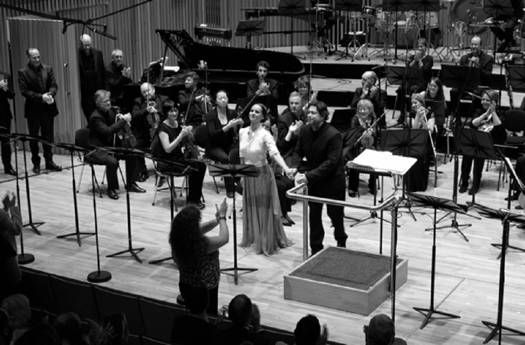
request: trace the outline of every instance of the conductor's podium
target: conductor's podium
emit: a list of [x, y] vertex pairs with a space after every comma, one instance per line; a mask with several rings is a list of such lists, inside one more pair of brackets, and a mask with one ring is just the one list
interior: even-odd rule
[[[334, 247], [328, 247], [308, 259], [292, 272], [284, 277], [284, 298], [302, 302], [364, 315], [368, 315], [389, 297], [390, 275], [390, 257]], [[396, 267], [396, 289], [400, 287], [407, 281], [408, 267], [408, 261], [398, 257]]]

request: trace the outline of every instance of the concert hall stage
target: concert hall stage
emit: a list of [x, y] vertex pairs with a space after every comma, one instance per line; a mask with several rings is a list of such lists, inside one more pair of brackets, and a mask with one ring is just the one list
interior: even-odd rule
[[[436, 309], [460, 315], [460, 319], [432, 320], [426, 328], [419, 329], [423, 317], [411, 307], [428, 307], [429, 301], [432, 233], [423, 230], [432, 225], [430, 209], [426, 215], [416, 214], [417, 222], [408, 213], [400, 213], [399, 224], [398, 256], [409, 260], [408, 280], [398, 291], [396, 298], [396, 334], [412, 344], [447, 344], [451, 345], [480, 343], [490, 333], [481, 320], [496, 321], [498, 291], [499, 251], [489, 244], [501, 240], [502, 227], [500, 221], [458, 216], [459, 223], [473, 223], [473, 226], [464, 230], [470, 241], [466, 242], [456, 232], [446, 229], [437, 233]], [[122, 187], [119, 201], [97, 197], [102, 269], [110, 271], [113, 277], [105, 286], [161, 300], [174, 302], [178, 293], [178, 273], [173, 264], [151, 265], [146, 261], [169, 256], [168, 236], [170, 219], [168, 194], [160, 192], [158, 204], [152, 206], [154, 177], [142, 184], [148, 191], [144, 194], [131, 194], [132, 230], [134, 247], [146, 247], [138, 256], [146, 262], [140, 264], [130, 257], [106, 258], [108, 254], [127, 248], [126, 202]], [[238, 285], [234, 285], [232, 277], [222, 275], [219, 290], [219, 305], [225, 305], [236, 294], [245, 293], [259, 305], [263, 324], [292, 331], [297, 321], [307, 313], [316, 314], [329, 327], [329, 339], [348, 344], [364, 343], [362, 327], [371, 317], [283, 299], [283, 278], [302, 263], [302, 206], [297, 202], [290, 215], [297, 225], [284, 228], [294, 244], [272, 256], [256, 255], [252, 249], [238, 248], [240, 266], [259, 268], [256, 272], [241, 276]], [[45, 221], [39, 236], [29, 230], [24, 230], [25, 251], [35, 255], [36, 259], [29, 267], [85, 281], [88, 274], [96, 269], [94, 237], [83, 239], [81, 248], [72, 240], [59, 240], [55, 236], [75, 231], [71, 182], [71, 169], [56, 173], [46, 173], [30, 177], [32, 211], [33, 221]], [[523, 277], [524, 254], [509, 249], [507, 256], [507, 268], [503, 325], [518, 329], [524, 326], [525, 296]], [[379, 221], [372, 221], [350, 228], [351, 220], [345, 220], [349, 249], [377, 254], [379, 249]], [[481, 189], [477, 196], [477, 202], [496, 208], [505, 207], [506, 184], [499, 193], [496, 189], [499, 164], [492, 164], [484, 174]], [[86, 232], [93, 231], [93, 217], [89, 172], [86, 168], [78, 195], [80, 231]], [[447, 198], [452, 196], [452, 163], [443, 164], [440, 160], [437, 188], [428, 187], [429, 194]], [[203, 220], [212, 218], [216, 206], [225, 196], [224, 188], [216, 194], [211, 177], [207, 173], [204, 188], [206, 203]], [[232, 267], [233, 255], [233, 236], [230, 236], [230, 243], [220, 250], [221, 267]], [[525, 248], [525, 232], [513, 226], [510, 231], [510, 244]], [[15, 181], [6, 175], [0, 174], [2, 193], [8, 190], [15, 191]], [[27, 201], [24, 181], [20, 180], [23, 220], [27, 221]], [[324, 217], [327, 245], [335, 245], [329, 219]], [[392, 300], [388, 299], [371, 313], [390, 313]], [[237, 196], [238, 236], [242, 234], [241, 196]], [[385, 226], [383, 254], [389, 254], [390, 228]], [[373, 202], [362, 181], [360, 202]], [[510, 344], [523, 344], [523, 338], [504, 335], [504, 342]], [[57, 155], [55, 161], [65, 167], [69, 165], [69, 157]], [[346, 209], [345, 214], [364, 218], [367, 213]], [[464, 203], [470, 199], [467, 194], [459, 194], [459, 202]], [[392, 189], [391, 180], [385, 179], [385, 193]], [[97, 166], [97, 173], [100, 181], [104, 169]], [[448, 225], [452, 222], [449, 216], [440, 225]], [[77, 166], [76, 173], [78, 183], [80, 171]], [[18, 152], [19, 163], [23, 155]], [[233, 223], [228, 219], [230, 231]]]

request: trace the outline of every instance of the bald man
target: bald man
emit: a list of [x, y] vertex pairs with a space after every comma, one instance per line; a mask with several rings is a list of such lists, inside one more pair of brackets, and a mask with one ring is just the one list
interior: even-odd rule
[[[383, 112], [385, 107], [385, 103], [386, 97], [385, 92], [381, 90], [377, 85], [378, 77], [374, 71], [367, 71], [363, 73], [361, 83], [362, 87], [356, 89], [352, 100], [350, 104], [350, 108], [356, 109], [358, 102], [362, 99], [367, 99], [371, 101], [374, 107], [374, 111], [376, 116], [380, 116]], [[380, 126], [384, 126], [384, 119], [379, 124]]]
[[80, 44], [78, 56], [79, 60], [80, 87], [81, 91], [81, 106], [85, 116], [88, 121], [91, 114], [95, 109], [94, 94], [97, 90], [106, 88], [104, 74], [105, 74], [105, 70], [103, 58], [101, 51], [94, 48], [93, 49], [91, 36], [84, 34], [80, 36]]
[[124, 96], [125, 86], [132, 83], [130, 67], [124, 64], [124, 58], [123, 51], [119, 49], [113, 49], [111, 56], [111, 62], [106, 66], [105, 73], [105, 79], [108, 89], [111, 93], [111, 98], [112, 104], [118, 106], [124, 114], [129, 110], [130, 104], [124, 104]]
[[481, 73], [482, 79], [482, 83], [486, 82], [492, 73], [493, 65], [494, 61], [493, 56], [486, 54], [481, 48], [481, 38], [478, 36], [473, 36], [471, 40], [470, 51], [469, 53], [461, 57], [460, 61], [460, 65], [465, 66], [479, 68]]

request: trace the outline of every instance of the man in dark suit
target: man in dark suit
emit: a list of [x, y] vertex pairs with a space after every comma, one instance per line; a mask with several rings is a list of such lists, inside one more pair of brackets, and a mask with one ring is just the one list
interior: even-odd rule
[[[12, 114], [10, 108], [9, 99], [13, 99], [14, 95], [12, 88], [12, 82], [10, 76], [1, 72], [0, 73], [0, 134], [10, 134]], [[11, 145], [8, 138], [0, 138], [1, 146], [2, 161], [5, 174], [14, 175], [16, 174], [11, 164]]]
[[[296, 184], [307, 183], [309, 195], [339, 200], [345, 200], [345, 181], [344, 166], [342, 156], [342, 137], [339, 131], [326, 122], [328, 111], [326, 104], [322, 102], [314, 102], [309, 106], [307, 116], [308, 124], [302, 128], [296, 147], [294, 160], [298, 165], [299, 172], [296, 176]], [[310, 211], [309, 218], [310, 230], [310, 244], [313, 255], [323, 248], [324, 231], [321, 218], [323, 204], [309, 202]], [[347, 236], [344, 229], [343, 219], [344, 215], [343, 207], [339, 206], [327, 205], [327, 212], [334, 227], [334, 236], [339, 247], [346, 247]], [[302, 161], [305, 156], [307, 161]]]
[[131, 76], [131, 68], [123, 63], [123, 52], [119, 49], [113, 50], [111, 55], [112, 61], [106, 66], [105, 73], [105, 80], [107, 85], [107, 89], [111, 92], [111, 98], [112, 104], [119, 107], [123, 112], [127, 112], [130, 108], [130, 104], [124, 104], [124, 96], [125, 86], [132, 83]]
[[85, 116], [88, 121], [91, 114], [95, 108], [95, 104], [93, 99], [95, 91], [106, 88], [105, 83], [105, 68], [101, 51], [92, 47], [92, 40], [90, 36], [84, 33], [80, 38], [81, 45], [78, 52], [79, 62], [80, 83], [81, 97], [81, 106]]
[[269, 72], [270, 66], [268, 62], [261, 60], [256, 64], [256, 72], [257, 78], [249, 80], [247, 83], [247, 99], [257, 98], [251, 103], [253, 104], [257, 102], [262, 103], [270, 109], [270, 120], [273, 125], [276, 121], [278, 116], [277, 104], [278, 100], [278, 82], [275, 80], [267, 77]]
[[[54, 75], [53, 69], [49, 66], [41, 63], [39, 50], [35, 48], [29, 48], [25, 51], [29, 61], [26, 67], [18, 71], [19, 85], [21, 93], [25, 98], [25, 117], [27, 117], [29, 133], [32, 136], [40, 136], [47, 141], [52, 143], [54, 140], [54, 118], [58, 113], [58, 109], [56, 105], [55, 98], [58, 87]], [[37, 174], [40, 173], [40, 161], [38, 143], [34, 141], [30, 141], [30, 147], [32, 155], [33, 168], [33, 172]], [[44, 157], [46, 164], [46, 169], [54, 171], [60, 171], [61, 167], [56, 165], [52, 159], [51, 145], [43, 145]]]
[[[119, 145], [119, 140], [115, 136], [126, 126], [131, 122], [131, 114], [124, 115], [120, 114], [115, 115], [111, 107], [110, 93], [105, 90], [99, 90], [95, 92], [94, 101], [95, 99], [96, 107], [91, 116], [88, 125], [90, 131], [89, 140], [89, 144], [96, 147], [103, 147]], [[92, 163], [106, 165], [106, 173], [108, 184], [107, 194], [112, 199], [118, 199], [118, 180], [117, 175], [118, 161], [113, 154], [103, 150], [96, 150], [86, 156], [86, 160]], [[145, 192], [145, 190], [138, 186], [136, 180], [137, 158], [133, 157], [126, 158], [126, 170], [128, 189], [131, 192]]]
[[[376, 84], [378, 80], [377, 74], [373, 71], [367, 71], [363, 73], [361, 83], [363, 87], [356, 88], [352, 100], [350, 104], [350, 108], [356, 109], [358, 102], [362, 99], [367, 99], [371, 101], [374, 107], [374, 111], [376, 116], [380, 116], [384, 112], [385, 106], [386, 96], [385, 92], [381, 90]], [[379, 125], [383, 127], [385, 123], [383, 119], [379, 124]]]

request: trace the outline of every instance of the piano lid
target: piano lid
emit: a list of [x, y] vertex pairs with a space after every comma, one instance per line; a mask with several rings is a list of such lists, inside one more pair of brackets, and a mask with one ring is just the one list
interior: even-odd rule
[[238, 80], [244, 82], [248, 79], [255, 78], [255, 72], [257, 61], [264, 60], [270, 64], [270, 77], [274, 78], [281, 82], [291, 82], [296, 80], [300, 75], [304, 74], [304, 67], [298, 58], [291, 54], [266, 50], [256, 50], [241, 48], [214, 46], [207, 45], [194, 41], [186, 31], [182, 30], [155, 30], [165, 43], [177, 56], [182, 68], [197, 69], [200, 60], [206, 60], [209, 74], [218, 78], [225, 77], [229, 80]]

